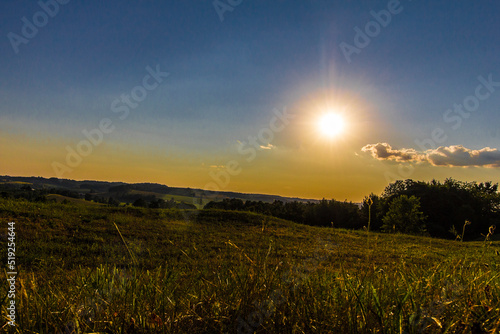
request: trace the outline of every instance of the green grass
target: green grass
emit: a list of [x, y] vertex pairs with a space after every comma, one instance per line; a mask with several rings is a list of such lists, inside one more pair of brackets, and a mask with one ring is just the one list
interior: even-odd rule
[[128, 193], [132, 195], [151, 196], [155, 196], [153, 197], [164, 199], [162, 200], [168, 201], [172, 199], [178, 203], [183, 203], [192, 204], [196, 206], [196, 208], [200, 209], [204, 207], [207, 203], [212, 200], [208, 198], [203, 198], [200, 204], [200, 198], [187, 196], [167, 194], [163, 194], [152, 192], [143, 191], [137, 190], [130, 190]]
[[65, 200], [71, 203], [76, 204], [84, 205], [97, 206], [101, 206], [105, 204], [88, 201], [81, 199], [69, 197], [57, 194], [49, 194], [47, 195], [46, 196], [47, 200], [51, 200], [55, 201], [59, 203], [65, 201]]
[[196, 206], [196, 208], [201, 209], [208, 203], [212, 200], [208, 198], [202, 198], [200, 204], [200, 198], [198, 197], [194, 197], [178, 195], [174, 195], [166, 194], [168, 195], [163, 195], [162, 198], [166, 201], [168, 201], [172, 199], [177, 202], [179, 203], [184, 202], [182, 203], [192, 204]]
[[[385, 234], [306, 226], [256, 214], [213, 210], [201, 211], [157, 210], [137, 208], [116, 208], [55, 203], [36, 203], [0, 199], [0, 236], [5, 235], [8, 221], [16, 221], [16, 253], [18, 268], [16, 305], [18, 326], [1, 330], [19, 333], [253, 333], [430, 333], [497, 333], [500, 328], [500, 242], [460, 242], [397, 234]], [[6, 320], [7, 284], [2, 278], [2, 319]], [[1, 254], [1, 262], [6, 264], [6, 249]]]
[[0, 181], [0, 184], [7, 184], [24, 185], [29, 185], [31, 186], [32, 184], [28, 182], [16, 181]]

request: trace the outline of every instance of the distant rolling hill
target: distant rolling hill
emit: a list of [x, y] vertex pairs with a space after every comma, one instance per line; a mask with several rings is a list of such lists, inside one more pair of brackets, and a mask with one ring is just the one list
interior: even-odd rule
[[59, 203], [60, 202], [66, 201], [72, 203], [90, 205], [101, 206], [105, 205], [104, 204], [88, 201], [83, 200], [85, 199], [78, 199], [61, 195], [57, 194], [49, 194], [46, 199], [55, 201]]
[[216, 191], [207, 191], [202, 189], [198, 189], [174, 187], [153, 183], [144, 183], [130, 184], [122, 182], [111, 182], [88, 180], [80, 181], [65, 179], [33, 177], [0, 176], [0, 184], [14, 184], [26, 186], [30, 186], [34, 189], [51, 189], [64, 190], [80, 194], [82, 196], [89, 194], [106, 198], [113, 198], [121, 202], [127, 203], [131, 203], [139, 198], [143, 198], [147, 200], [162, 199], [166, 201], [174, 201], [177, 203], [183, 203], [195, 206], [200, 209], [210, 201], [219, 201], [229, 198], [234, 198], [244, 200], [259, 201], [271, 203], [277, 200], [285, 202], [299, 201], [302, 202], [318, 202], [317, 200], [311, 199], [293, 198], [274, 195]]

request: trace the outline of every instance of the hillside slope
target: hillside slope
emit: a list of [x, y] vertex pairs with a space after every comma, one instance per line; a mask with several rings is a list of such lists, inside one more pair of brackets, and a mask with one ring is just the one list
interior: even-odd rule
[[[0, 225], [7, 232], [7, 222], [15, 221], [18, 280], [24, 292], [18, 295], [18, 312], [29, 316], [19, 318], [23, 330], [38, 332], [43, 327], [49, 332], [57, 332], [69, 327], [82, 332], [119, 332], [182, 333], [186, 331], [220, 333], [228, 332], [247, 333], [255, 330], [264, 333], [311, 332], [427, 332], [434, 333], [447, 329], [451, 333], [470, 332], [474, 327], [490, 333], [499, 328], [500, 262], [500, 242], [459, 242], [396, 234], [383, 234], [306, 226], [262, 215], [242, 212], [214, 210], [193, 210], [93, 207], [76, 203], [38, 203], [0, 198]], [[2, 252], [1, 259], [6, 264], [6, 252]], [[2, 240], [8, 236], [2, 231]]]

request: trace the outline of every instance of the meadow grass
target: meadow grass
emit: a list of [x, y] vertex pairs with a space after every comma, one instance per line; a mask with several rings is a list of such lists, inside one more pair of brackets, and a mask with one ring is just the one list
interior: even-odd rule
[[[18, 274], [17, 281], [17, 327], [2, 325], [2, 331], [16, 333], [421, 333], [497, 333], [500, 328], [500, 300], [499, 241], [460, 242], [414, 236], [306, 226], [256, 214], [212, 210], [191, 211], [127, 208], [92, 207], [75, 204], [37, 203], [0, 199], [0, 235], [4, 235], [9, 221], [16, 221]], [[6, 320], [7, 287], [5, 278], [2, 282], [2, 319]], [[6, 252], [2, 251], [2, 263], [6, 263]]]

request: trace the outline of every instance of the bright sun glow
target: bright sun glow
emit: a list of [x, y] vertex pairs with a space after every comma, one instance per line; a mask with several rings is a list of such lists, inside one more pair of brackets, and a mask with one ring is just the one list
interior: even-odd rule
[[321, 134], [329, 138], [333, 138], [339, 136], [344, 131], [345, 127], [345, 122], [342, 116], [339, 114], [331, 112], [332, 113], [327, 113], [323, 115], [323, 116], [319, 118], [318, 123], [319, 130]]

